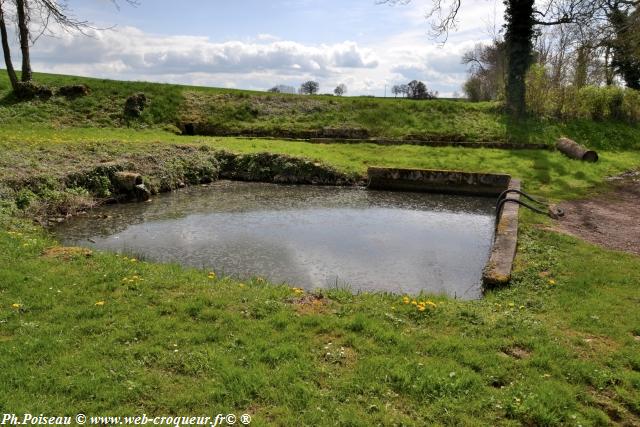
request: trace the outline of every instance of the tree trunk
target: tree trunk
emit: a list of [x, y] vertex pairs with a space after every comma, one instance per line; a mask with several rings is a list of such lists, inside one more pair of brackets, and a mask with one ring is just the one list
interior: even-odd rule
[[613, 84], [613, 72], [611, 64], [611, 48], [609, 44], [606, 45], [605, 52], [604, 68], [605, 72], [605, 82], [607, 86], [612, 86]]
[[597, 153], [593, 150], [589, 150], [585, 147], [580, 145], [574, 141], [570, 139], [566, 138], [560, 138], [556, 144], [556, 148], [564, 154], [571, 158], [588, 162], [597, 162], [599, 157]]
[[26, 12], [27, 6], [27, 0], [16, 0], [18, 22], [19, 32], [20, 46], [22, 53], [22, 81], [27, 82], [32, 80], [32, 73], [30, 61], [30, 51], [29, 43], [30, 45], [28, 23], [28, 15]]
[[0, 2], [0, 33], [7, 73], [13, 90], [15, 91], [18, 85], [18, 79], [14, 69], [11, 57], [7, 31], [2, 8], [2, 4]]
[[526, 113], [526, 85], [525, 80], [527, 72], [532, 62], [534, 23], [534, 0], [505, 0], [507, 6], [506, 13], [507, 27], [505, 37], [508, 62], [506, 100], [507, 108], [510, 113], [518, 118]]
[[577, 50], [577, 54], [574, 77], [574, 86], [578, 88], [584, 87], [587, 83], [588, 71], [589, 51], [589, 47], [586, 45], [581, 45]]

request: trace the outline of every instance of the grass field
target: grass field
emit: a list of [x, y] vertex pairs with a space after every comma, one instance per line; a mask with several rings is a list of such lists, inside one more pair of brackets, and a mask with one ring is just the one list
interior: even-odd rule
[[[219, 413], [250, 413], [256, 425], [636, 425], [640, 420], [640, 257], [606, 250], [548, 230], [551, 221], [523, 212], [514, 280], [510, 287], [489, 292], [481, 301], [459, 301], [436, 295], [406, 295], [358, 294], [339, 289], [304, 293], [291, 287], [270, 285], [260, 278], [239, 282], [202, 271], [152, 263], [108, 253], [86, 254], [62, 248], [16, 204], [27, 189], [43, 201], [82, 190], [65, 187], [64, 176], [91, 168], [101, 162], [125, 160], [146, 174], [175, 173], [176, 158], [197, 164], [218, 148], [245, 154], [265, 151], [311, 158], [358, 177], [371, 165], [438, 168], [510, 173], [524, 180], [526, 190], [559, 201], [607, 190], [606, 177], [640, 167], [637, 129], [609, 123], [572, 124], [534, 123], [544, 131], [528, 137], [550, 143], [558, 132], [573, 129], [598, 139], [602, 161], [594, 165], [571, 161], [556, 152], [361, 145], [319, 145], [291, 141], [177, 136], [163, 129], [180, 113], [185, 89], [175, 86], [89, 81], [94, 93], [85, 99], [13, 104], [7, 97], [0, 104], [0, 368], [0, 411], [10, 413], [113, 415], [215, 415]], [[118, 108], [126, 95], [143, 87], [152, 94], [152, 104], [143, 119], [129, 126], [118, 121]], [[493, 105], [464, 106], [497, 125], [501, 120]], [[469, 135], [489, 135], [493, 126], [473, 119], [483, 130], [469, 130]], [[188, 88], [208, 96], [236, 92]], [[347, 105], [375, 101], [326, 99]], [[415, 116], [422, 130], [436, 125]], [[176, 106], [156, 102], [156, 96], [176, 101]], [[102, 110], [107, 92], [112, 91], [111, 106]], [[431, 301], [422, 312], [411, 303]], [[39, 80], [54, 82], [56, 76], [39, 76]], [[493, 128], [499, 134], [506, 126]]]

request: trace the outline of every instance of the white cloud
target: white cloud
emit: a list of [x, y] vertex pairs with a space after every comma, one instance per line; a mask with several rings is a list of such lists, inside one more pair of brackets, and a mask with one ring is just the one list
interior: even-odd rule
[[264, 90], [276, 84], [299, 85], [303, 80], [316, 79], [321, 83], [321, 92], [330, 92], [338, 83], [346, 83], [350, 94], [383, 94], [384, 87], [416, 79], [425, 81], [428, 87], [438, 91], [445, 96], [459, 90], [465, 78], [465, 68], [460, 62], [462, 53], [478, 42], [490, 40], [487, 29], [493, 17], [502, 15], [501, 4], [498, 0], [484, 0], [466, 3], [460, 16], [460, 27], [466, 31], [451, 33], [446, 44], [442, 45], [430, 38], [425, 13], [431, 3], [430, 0], [415, 1], [406, 9], [407, 27], [400, 33], [388, 36], [374, 45], [345, 41], [329, 44], [305, 44], [280, 38], [266, 33], [242, 40], [217, 42], [207, 37], [189, 36], [171, 36], [150, 34], [133, 27], [121, 27], [114, 31], [95, 32], [91, 37], [76, 36], [62, 32], [59, 38], [41, 38], [33, 49], [32, 54], [35, 70], [129, 80], [142, 80]]
[[260, 70], [270, 70], [276, 72], [285, 72], [291, 69], [326, 76], [345, 68], [374, 68], [378, 66], [378, 60], [372, 51], [349, 41], [331, 45], [312, 46], [290, 41], [274, 40], [272, 36], [260, 35], [261, 42], [232, 41], [221, 43], [215, 43], [205, 37], [181, 36], [159, 36], [147, 34], [135, 28], [127, 27], [114, 31], [94, 32], [90, 38], [65, 33], [59, 38], [41, 39], [32, 52], [34, 61], [45, 66], [75, 66], [84, 64], [89, 71], [104, 70], [152, 75], [203, 73], [248, 73]]

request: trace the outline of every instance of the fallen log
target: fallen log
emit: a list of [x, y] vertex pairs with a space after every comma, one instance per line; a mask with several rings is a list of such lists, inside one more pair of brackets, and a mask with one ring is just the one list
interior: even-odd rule
[[570, 139], [566, 138], [560, 138], [556, 144], [556, 148], [564, 154], [569, 157], [575, 159], [588, 162], [598, 162], [598, 155], [596, 151], [590, 150], [583, 146]]

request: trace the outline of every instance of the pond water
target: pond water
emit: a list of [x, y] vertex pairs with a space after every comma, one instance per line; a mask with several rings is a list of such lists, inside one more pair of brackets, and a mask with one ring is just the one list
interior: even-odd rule
[[375, 191], [358, 188], [277, 185], [273, 184], [220, 181], [205, 187], [195, 187], [155, 197], [151, 202], [105, 206], [56, 227], [54, 231], [63, 243], [139, 255], [151, 261], [174, 262], [240, 278], [261, 276], [275, 283], [285, 283], [310, 289], [321, 287], [347, 286], [353, 291], [387, 291], [401, 294], [444, 293], [460, 298], [471, 299], [481, 297], [481, 273], [490, 253], [494, 228], [494, 199], [431, 194]]

